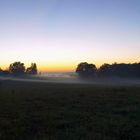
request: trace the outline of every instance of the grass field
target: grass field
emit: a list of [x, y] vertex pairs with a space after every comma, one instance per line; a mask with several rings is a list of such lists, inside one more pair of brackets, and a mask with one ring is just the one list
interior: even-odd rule
[[140, 140], [140, 88], [136, 87], [111, 87], [87, 85], [73, 84], [37, 83], [29, 82], [19, 82], [5, 81], [0, 83], [0, 140], [94, 140]]

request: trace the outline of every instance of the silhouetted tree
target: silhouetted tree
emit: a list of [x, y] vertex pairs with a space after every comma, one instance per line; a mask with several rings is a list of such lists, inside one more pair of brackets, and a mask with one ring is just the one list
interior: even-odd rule
[[79, 64], [78, 65], [76, 69], [76, 72], [81, 75], [86, 76], [93, 75], [91, 76], [95, 75], [96, 70], [96, 66], [93, 64], [88, 64], [87, 62], [83, 62]]
[[0, 67], [0, 75], [3, 75], [3, 71]]
[[97, 73], [99, 77], [100, 76], [107, 76], [111, 75], [111, 65], [109, 64], [105, 64], [107, 63], [104, 64], [99, 68]]
[[107, 77], [113, 76], [114, 77], [139, 77], [140, 79], [140, 63], [127, 64], [123, 63], [120, 64], [114, 63], [110, 65], [111, 64], [104, 64], [98, 69], [95, 68], [97, 67], [93, 64], [88, 64], [87, 62], [83, 62], [81, 63], [77, 66], [76, 71], [79, 75], [84, 76], [90, 76], [92, 77], [96, 75], [100, 77], [102, 76]]
[[31, 63], [31, 65], [28, 69], [27, 67], [26, 73], [29, 74], [37, 74], [37, 67], [36, 63]]
[[110, 64], [105, 64], [100, 67], [98, 71], [98, 75], [101, 76], [110, 76], [125, 77], [140, 77], [140, 63], [128, 64], [120, 63], [122, 64], [113, 63], [115, 64], [109, 65]]
[[19, 62], [15, 62], [11, 64], [10, 64], [9, 68], [9, 72], [15, 75], [21, 75], [25, 73], [25, 68], [24, 63]]

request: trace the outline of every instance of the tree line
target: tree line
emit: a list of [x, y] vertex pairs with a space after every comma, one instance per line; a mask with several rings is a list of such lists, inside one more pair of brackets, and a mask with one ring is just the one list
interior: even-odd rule
[[16, 76], [21, 75], [30, 74], [34, 75], [37, 74], [37, 67], [36, 63], [31, 63], [31, 66], [26, 69], [25, 65], [23, 64], [25, 63], [22, 63], [18, 61], [19, 62], [15, 62], [9, 65], [9, 68], [6, 70], [2, 70], [0, 67], [0, 75], [12, 75]]
[[140, 77], [140, 63], [127, 64], [123, 63], [117, 64], [118, 63], [109, 64], [105, 64], [101, 65], [97, 70], [97, 68], [95, 64], [88, 64], [87, 62], [83, 62], [79, 64], [76, 69], [76, 73], [77, 73], [81, 76], [85, 76], [96, 77], [94, 76], [101, 77]]
[[[102, 65], [98, 68], [97, 68], [95, 64], [90, 64], [86, 62], [82, 62], [77, 66], [76, 70], [76, 74], [77, 72], [80, 76], [87, 77], [139, 77], [140, 79], [140, 63], [127, 64], [123, 63], [117, 64], [119, 63], [107, 64], [106, 63]], [[9, 65], [9, 68], [6, 70], [2, 70], [0, 67], [0, 75], [12, 75], [16, 76], [21, 75], [34, 75], [38, 73], [37, 67], [36, 63], [31, 63], [31, 66], [26, 68], [24, 64], [19, 61], [17, 62], [15, 62]]]

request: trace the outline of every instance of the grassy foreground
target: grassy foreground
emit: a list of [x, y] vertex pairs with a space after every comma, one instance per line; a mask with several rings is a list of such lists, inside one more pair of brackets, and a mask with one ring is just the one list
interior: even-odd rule
[[0, 140], [94, 140], [139, 140], [140, 138], [140, 88], [128, 87], [99, 87], [90, 85], [70, 84], [41, 83], [21, 82], [4, 81], [0, 83]]

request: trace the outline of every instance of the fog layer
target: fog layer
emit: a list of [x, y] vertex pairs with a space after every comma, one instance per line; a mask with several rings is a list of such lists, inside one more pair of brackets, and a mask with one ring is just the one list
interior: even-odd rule
[[94, 85], [111, 86], [140, 86], [140, 79], [132, 78], [134, 79], [126, 78], [113, 77], [105, 78], [97, 78], [99, 77], [93, 78], [85, 78], [81, 77], [75, 73], [42, 73], [34, 76], [18, 77], [0, 77], [0, 81], [3, 82], [8, 80], [9, 81], [16, 81], [33, 82], [57, 83], [76, 84], [87, 84]]

